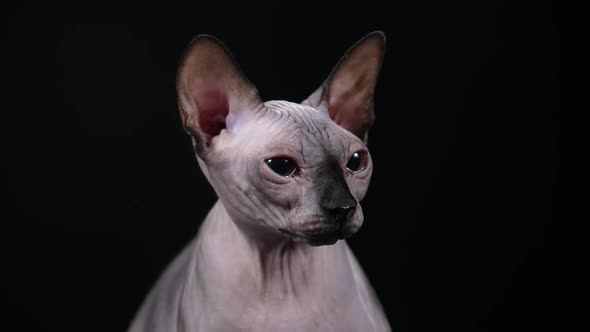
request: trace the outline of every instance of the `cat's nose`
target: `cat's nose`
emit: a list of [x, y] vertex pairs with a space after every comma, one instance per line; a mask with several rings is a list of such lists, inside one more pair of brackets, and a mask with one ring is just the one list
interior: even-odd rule
[[356, 210], [356, 202], [352, 204], [347, 204], [343, 206], [328, 207], [324, 207], [325, 211], [333, 218], [334, 218], [334, 221], [341, 224], [347, 221], [353, 215], [355, 210]]

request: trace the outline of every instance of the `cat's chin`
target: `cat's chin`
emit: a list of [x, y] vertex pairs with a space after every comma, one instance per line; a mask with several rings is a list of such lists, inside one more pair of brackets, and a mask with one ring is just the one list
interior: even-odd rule
[[343, 232], [339, 231], [335, 231], [337, 232], [332, 232], [320, 234], [308, 235], [295, 235], [291, 238], [296, 242], [300, 242], [305, 243], [312, 246], [316, 246], [333, 245], [339, 240], [345, 239], [346, 237]]
[[329, 228], [321, 230], [316, 230], [312, 232], [308, 232], [288, 230], [278, 230], [282, 235], [294, 241], [294, 242], [303, 243], [313, 246], [333, 245], [339, 240], [343, 240], [352, 236], [358, 229], [358, 227], [346, 227], [342, 228], [338, 227], [339, 228]]
[[338, 240], [342, 239], [342, 238], [334, 236], [329, 236], [331, 237], [323, 237], [319, 238], [307, 239], [304, 241], [308, 244], [312, 246], [318, 246], [331, 245], [335, 244]]

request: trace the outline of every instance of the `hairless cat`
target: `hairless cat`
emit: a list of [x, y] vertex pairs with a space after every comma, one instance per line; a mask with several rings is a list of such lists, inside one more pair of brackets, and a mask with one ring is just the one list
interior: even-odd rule
[[282, 101], [261, 101], [255, 88], [242, 73], [226, 48], [216, 38], [206, 35], [197, 36], [188, 47], [181, 61], [177, 76], [177, 91], [182, 124], [192, 140], [199, 165], [218, 197], [194, 239], [170, 265], [145, 300], [129, 328], [129, 332], [290, 331], [390, 331], [389, 324], [375, 293], [345, 240], [359, 229], [364, 219], [360, 203], [367, 191], [372, 171], [372, 160], [366, 145], [368, 130], [374, 121], [373, 96], [385, 49], [385, 38], [382, 32], [372, 32], [352, 46], [317, 90], [301, 103]]

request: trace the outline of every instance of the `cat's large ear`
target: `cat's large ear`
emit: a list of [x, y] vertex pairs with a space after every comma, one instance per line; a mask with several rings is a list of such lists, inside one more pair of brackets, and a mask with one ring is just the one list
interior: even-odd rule
[[243, 116], [255, 109], [262, 103], [258, 96], [256, 88], [246, 78], [225, 46], [217, 39], [208, 35], [199, 35], [190, 43], [183, 56], [178, 69], [176, 86], [181, 117], [185, 131], [194, 137], [195, 147], [198, 154], [202, 155], [209, 147], [212, 139], [225, 128], [231, 132]]
[[373, 96], [375, 87], [385, 51], [385, 37], [382, 32], [378, 31], [369, 34], [353, 45], [345, 54], [322, 85], [302, 103], [313, 107], [326, 108], [334, 121], [366, 142], [368, 131], [374, 121]]

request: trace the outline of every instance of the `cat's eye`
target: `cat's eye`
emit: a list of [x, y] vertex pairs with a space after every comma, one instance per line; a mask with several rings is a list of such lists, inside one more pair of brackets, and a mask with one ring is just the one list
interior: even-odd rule
[[352, 156], [349, 159], [346, 165], [346, 168], [350, 171], [354, 173], [361, 171], [366, 167], [367, 159], [367, 155], [366, 151], [361, 150], [354, 152]]
[[288, 158], [280, 157], [278, 158], [271, 158], [266, 160], [265, 162], [269, 168], [277, 174], [284, 177], [291, 177], [295, 174], [297, 170], [297, 166], [295, 162]]

